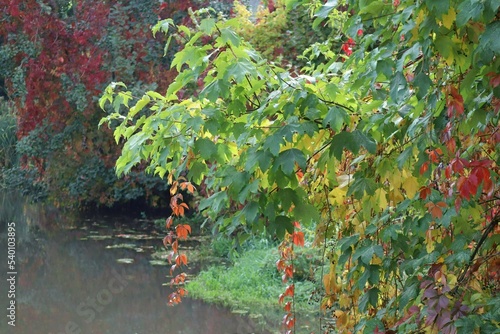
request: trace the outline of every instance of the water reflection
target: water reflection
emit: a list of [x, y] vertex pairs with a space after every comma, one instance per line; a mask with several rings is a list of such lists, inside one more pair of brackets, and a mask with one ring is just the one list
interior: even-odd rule
[[[114, 219], [104, 221], [84, 220], [63, 215], [54, 208], [30, 205], [14, 194], [0, 194], [0, 219], [2, 276], [6, 276], [7, 222], [15, 222], [17, 235], [16, 258], [17, 275], [16, 298], [16, 327], [7, 326], [5, 322], [8, 307], [6, 279], [2, 277], [1, 294], [2, 324], [1, 333], [51, 333], [55, 334], [118, 333], [122, 334], [145, 333], [263, 333], [252, 320], [232, 314], [228, 310], [187, 299], [177, 306], [169, 308], [166, 303], [170, 288], [161, 284], [169, 280], [165, 276], [168, 272], [167, 267], [150, 265], [151, 254], [161, 235], [149, 240], [132, 240], [115, 237], [119, 234], [131, 233], [153, 235], [151, 231], [129, 230], [138, 223]], [[131, 264], [118, 263], [119, 258], [133, 259]], [[138, 246], [120, 248], [116, 245], [124, 242]], [[95, 236], [112, 236], [112, 238], [88, 238]], [[138, 247], [143, 251], [137, 252]]]

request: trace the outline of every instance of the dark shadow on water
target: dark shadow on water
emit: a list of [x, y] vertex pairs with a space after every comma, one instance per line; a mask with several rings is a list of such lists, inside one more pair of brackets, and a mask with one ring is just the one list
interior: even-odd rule
[[[151, 252], [161, 244], [161, 235], [136, 229], [142, 224], [127, 224], [123, 219], [109, 218], [99, 221], [65, 216], [53, 208], [27, 204], [22, 198], [13, 194], [0, 194], [0, 211], [1, 297], [1, 324], [0, 333], [52, 333], [141, 334], [166, 333], [170, 334], [227, 333], [266, 333], [251, 319], [233, 314], [228, 310], [194, 300], [186, 299], [179, 305], [173, 307], [167, 306], [167, 298], [172, 289], [162, 284], [168, 281], [168, 267], [151, 265]], [[16, 327], [6, 325], [8, 303], [11, 299], [7, 298], [7, 224], [15, 222], [16, 236]], [[153, 235], [151, 240], [126, 240], [117, 236], [126, 234]], [[142, 251], [131, 248], [114, 248], [119, 242], [136, 244]], [[119, 263], [117, 259], [127, 258], [133, 263]]]

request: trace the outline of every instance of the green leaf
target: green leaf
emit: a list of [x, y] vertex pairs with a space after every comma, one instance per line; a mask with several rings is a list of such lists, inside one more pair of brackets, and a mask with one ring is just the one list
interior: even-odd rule
[[396, 72], [390, 83], [390, 96], [393, 101], [397, 103], [398, 103], [406, 96], [407, 88], [407, 82], [405, 77], [402, 72]]
[[307, 224], [320, 221], [320, 216], [318, 210], [312, 205], [302, 200], [295, 203], [295, 207], [293, 211], [295, 217], [297, 221], [302, 222], [300, 223], [308, 225]]
[[148, 95], [144, 95], [136, 104], [136, 105], [130, 108], [129, 112], [129, 116], [132, 117], [135, 115], [145, 107], [151, 100], [149, 96]]
[[367, 4], [360, 9], [359, 13], [360, 15], [367, 14], [371, 14], [376, 16], [380, 15], [380, 13], [384, 11], [384, 7], [387, 5], [383, 1], [377, 0], [379, 1], [368, 1], [368, 4]]
[[396, 160], [397, 161], [399, 170], [402, 170], [405, 163], [407, 163], [409, 160], [413, 155], [413, 146], [409, 146], [400, 154]]
[[371, 288], [361, 296], [359, 303], [359, 310], [364, 313], [367, 309], [368, 303], [374, 307], [376, 308], [377, 307], [379, 290], [378, 288]]
[[275, 223], [270, 226], [275, 229], [273, 230], [276, 231], [276, 236], [282, 240], [286, 232], [291, 233], [293, 233], [294, 227], [292, 222], [290, 218], [285, 216], [279, 215], [281, 216], [277, 216], [274, 222]]
[[240, 46], [240, 39], [236, 32], [230, 28], [226, 27], [221, 29], [221, 39], [224, 44], [228, 44], [229, 43], [236, 47]]
[[492, 60], [494, 56], [500, 56], [500, 21], [496, 21], [487, 25], [485, 31], [480, 37], [478, 46], [475, 52], [476, 56], [478, 53], [484, 63], [488, 63]]
[[482, 13], [484, 9], [484, 5], [481, 1], [471, 0], [468, 0], [461, 2], [457, 9], [458, 13], [456, 17], [456, 23], [458, 28], [462, 27], [467, 24], [469, 20], [473, 19], [474, 20], [478, 20]]
[[278, 156], [279, 152], [280, 152], [281, 146], [284, 142], [283, 136], [282, 136], [278, 134], [274, 134], [266, 138], [265, 143], [264, 141], [263, 149], [269, 152], [274, 156]]
[[209, 84], [200, 92], [200, 96], [203, 97], [207, 98], [210, 102], [215, 102], [219, 97], [224, 98], [228, 97], [229, 93], [229, 82], [225, 80], [218, 79], [213, 81]]
[[342, 129], [343, 125], [348, 123], [349, 121], [349, 116], [346, 111], [342, 108], [336, 106], [329, 109], [326, 115], [323, 119], [322, 124], [324, 128], [330, 127], [333, 131], [338, 132]]
[[315, 14], [314, 16], [322, 19], [327, 18], [330, 12], [338, 5], [338, 1], [336, 0], [328, 0]]
[[217, 149], [216, 144], [212, 141], [206, 138], [199, 138], [195, 141], [194, 146], [194, 150], [195, 154], [200, 154], [200, 156], [204, 159], [212, 159], [212, 157], [216, 155], [217, 151]]
[[216, 26], [215, 21], [213, 18], [206, 18], [202, 20], [201, 21], [199, 26], [201, 31], [207, 35], [211, 35], [213, 32]]
[[200, 184], [208, 170], [206, 164], [198, 161], [196, 161], [190, 166], [188, 174], [188, 178], [197, 184]]
[[338, 241], [338, 245], [340, 248], [341, 253], [343, 253], [354, 244], [359, 241], [359, 234], [354, 234], [354, 235], [347, 237], [345, 237], [341, 239]]
[[399, 300], [399, 310], [401, 311], [407, 306], [410, 301], [414, 301], [418, 294], [419, 289], [418, 282], [417, 282], [407, 286], [405, 286]]
[[356, 199], [361, 199], [364, 195], [365, 193], [370, 196], [374, 194], [377, 187], [376, 183], [372, 179], [363, 177], [358, 177], [360, 178], [355, 178], [354, 181], [349, 188], [347, 194], [347, 196], [353, 195]]
[[244, 215], [247, 222], [253, 222], [258, 216], [259, 210], [259, 206], [257, 202], [253, 201], [246, 205], [242, 211]]
[[296, 166], [295, 168], [296, 163], [302, 170], [306, 170], [306, 158], [303, 152], [299, 149], [293, 148], [294, 149], [289, 149], [281, 152], [276, 159], [273, 168], [275, 171], [279, 166], [285, 175], [291, 175], [295, 172]]
[[333, 137], [330, 147], [330, 155], [334, 155], [338, 160], [341, 160], [344, 148], [350, 151], [355, 154], [357, 154], [362, 146], [370, 153], [375, 153], [377, 148], [375, 141], [357, 129], [351, 132], [344, 131], [339, 133]]
[[413, 83], [418, 89], [417, 90], [416, 95], [419, 100], [424, 98], [432, 84], [432, 82], [428, 75], [423, 72], [421, 72], [414, 78]]
[[232, 64], [227, 68], [224, 77], [228, 82], [233, 77], [237, 83], [241, 83], [244, 79], [245, 80], [247, 75], [251, 75], [257, 71], [255, 67], [249, 60], [242, 58], [244, 59], [238, 59], [238, 61]]
[[447, 13], [448, 13], [450, 7], [450, 3], [449, 0], [425, 0], [425, 2], [430, 11], [438, 18]]

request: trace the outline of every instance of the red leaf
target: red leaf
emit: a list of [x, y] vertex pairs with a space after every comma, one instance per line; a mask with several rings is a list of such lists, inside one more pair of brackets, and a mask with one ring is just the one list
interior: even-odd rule
[[276, 266], [278, 271], [282, 271], [285, 267], [286, 264], [285, 263], [282, 259], [280, 259], [276, 262]]
[[293, 297], [294, 295], [294, 284], [292, 284], [288, 286], [287, 287], [284, 294], [286, 295], [284, 296], [288, 296]]
[[500, 85], [500, 74], [496, 74], [493, 72], [491, 72], [486, 75], [490, 77], [491, 77], [490, 82], [489, 82], [492, 87], [495, 88]]
[[454, 116], [459, 116], [463, 114], [464, 113], [463, 98], [455, 86], [448, 86], [447, 91], [448, 95], [446, 101], [448, 117], [451, 118]]
[[425, 162], [421, 165], [419, 172], [420, 172], [420, 175], [422, 175], [428, 170], [429, 166], [429, 161], [427, 161]]
[[421, 187], [420, 190], [420, 199], [424, 199], [425, 200], [431, 193], [431, 188], [429, 187]]

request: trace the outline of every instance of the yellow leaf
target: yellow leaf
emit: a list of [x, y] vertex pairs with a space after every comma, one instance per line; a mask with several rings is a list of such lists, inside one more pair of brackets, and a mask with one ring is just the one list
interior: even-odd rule
[[434, 242], [432, 239], [432, 229], [428, 229], [426, 233], [426, 239], [425, 244], [426, 242], [426, 247], [427, 253], [433, 253], [431, 252], [435, 249]]
[[396, 169], [397, 170], [394, 170], [389, 173], [388, 180], [390, 185], [390, 189], [398, 189], [401, 187], [402, 183], [402, 175], [400, 171]]
[[391, 206], [394, 206], [404, 200], [404, 198], [400, 190], [398, 189], [394, 189], [389, 192], [389, 199], [392, 203], [391, 202]]
[[450, 29], [455, 21], [456, 17], [456, 13], [453, 7], [450, 6], [450, 9], [447, 14], [443, 15], [443, 20], [442, 22], [444, 27], [445, 27], [448, 29]]
[[452, 289], [454, 288], [457, 282], [457, 278], [456, 275], [451, 274], [447, 274], [446, 276], [448, 283], [449, 287]]
[[419, 189], [420, 187], [417, 180], [414, 176], [410, 176], [406, 177], [402, 184], [402, 186], [406, 193], [408, 197], [409, 198], [413, 198]]
[[376, 190], [375, 193], [372, 198], [373, 198], [375, 202], [374, 204], [378, 205], [378, 207], [382, 210], [383, 210], [388, 207], [387, 197], [387, 193], [384, 189], [380, 188]]
[[329, 193], [328, 197], [330, 204], [335, 205], [333, 204], [342, 205], [344, 202], [346, 197], [347, 189], [345, 188], [336, 187]]
[[346, 294], [342, 294], [339, 299], [339, 305], [341, 308], [345, 308], [349, 307], [351, 301], [348, 295]]
[[347, 322], [347, 315], [341, 310], [335, 310], [335, 312], [334, 312], [336, 319], [337, 317], [336, 324], [340, 327], [344, 327]]

